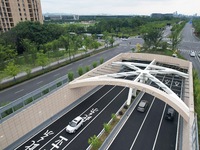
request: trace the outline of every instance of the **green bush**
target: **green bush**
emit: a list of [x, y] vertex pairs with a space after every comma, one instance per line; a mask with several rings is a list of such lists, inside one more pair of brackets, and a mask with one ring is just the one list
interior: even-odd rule
[[111, 118], [112, 118], [114, 122], [115, 120], [116, 122], [117, 118], [116, 114], [112, 113], [114, 114], [111, 114]]
[[72, 72], [68, 72], [68, 77], [69, 81], [75, 80], [74, 79], [74, 73]]
[[96, 68], [97, 66], [97, 62], [95, 60], [92, 64], [93, 68]]
[[3, 118], [13, 113], [13, 112], [12, 108], [9, 108], [9, 109], [5, 111], [1, 114], [2, 118]]
[[95, 134], [94, 136], [89, 138], [88, 141], [89, 144], [91, 144], [92, 148], [96, 150], [101, 146], [101, 143], [99, 139]]
[[16, 111], [22, 108], [23, 107], [23, 103], [20, 103], [16, 105], [13, 107], [14, 112], [15, 111]]
[[46, 89], [42, 91], [43, 96], [44, 95], [48, 93], [49, 93], [49, 89]]
[[100, 64], [103, 64], [104, 60], [105, 59], [101, 57], [100, 60]]
[[110, 124], [105, 123], [103, 124], [105, 132], [108, 134], [110, 133], [111, 128]]
[[24, 101], [24, 104], [26, 105], [32, 102], [33, 101], [32, 97], [29, 98]]
[[85, 72], [88, 72], [90, 69], [90, 67], [88, 66], [85, 67]]
[[84, 68], [80, 67], [79, 66], [78, 71], [79, 76], [83, 75], [84, 71], [83, 73], [83, 69]]

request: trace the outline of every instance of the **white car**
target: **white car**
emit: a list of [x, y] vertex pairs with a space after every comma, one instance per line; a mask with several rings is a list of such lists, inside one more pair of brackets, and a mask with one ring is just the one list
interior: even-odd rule
[[190, 54], [191, 57], [195, 57], [195, 52], [193, 51], [191, 51]]
[[77, 130], [83, 125], [84, 119], [81, 117], [79, 116], [77, 117], [70, 122], [69, 121], [69, 125], [66, 127], [66, 131], [69, 133], [73, 133]]

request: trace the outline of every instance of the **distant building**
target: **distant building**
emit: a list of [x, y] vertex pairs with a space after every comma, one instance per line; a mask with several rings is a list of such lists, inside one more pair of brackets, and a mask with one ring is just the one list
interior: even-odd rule
[[46, 21], [55, 20], [60, 21], [58, 20], [62, 21], [60, 20], [66, 21], [70, 21], [79, 20], [79, 15], [74, 15], [60, 14], [44, 14], [44, 20]]
[[4, 32], [9, 30], [18, 24], [19, 22], [28, 20], [31, 21], [38, 21], [42, 23], [43, 23], [43, 19], [40, 0], [1, 0], [0, 7], [0, 32]]
[[164, 14], [160, 13], [152, 13], [151, 16], [153, 18], [158, 18], [169, 17], [173, 17], [173, 14], [171, 13]]

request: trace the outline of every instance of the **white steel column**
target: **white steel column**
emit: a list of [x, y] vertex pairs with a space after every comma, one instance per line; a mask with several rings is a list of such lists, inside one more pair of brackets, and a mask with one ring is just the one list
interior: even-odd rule
[[127, 105], [130, 105], [131, 103], [132, 96], [133, 90], [132, 88], [129, 88], [129, 91], [127, 101]]

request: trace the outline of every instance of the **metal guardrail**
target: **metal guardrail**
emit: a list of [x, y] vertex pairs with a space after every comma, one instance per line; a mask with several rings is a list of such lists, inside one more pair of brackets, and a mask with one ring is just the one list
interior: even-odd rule
[[34, 103], [40, 100], [45, 96], [52, 93], [59, 88], [63, 87], [64, 85], [68, 83], [68, 76], [66, 75], [62, 77], [61, 77], [54, 81], [26, 95], [6, 105], [2, 107], [0, 107], [0, 124], [8, 118], [12, 116], [22, 110], [28, 106], [29, 106]]

